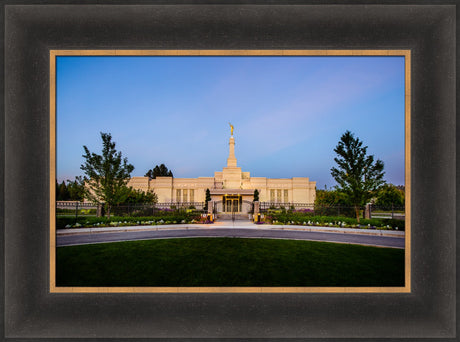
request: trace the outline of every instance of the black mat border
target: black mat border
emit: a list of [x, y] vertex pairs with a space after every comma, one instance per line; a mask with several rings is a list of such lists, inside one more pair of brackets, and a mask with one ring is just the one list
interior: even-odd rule
[[[276, 6], [235, 6], [193, 5], [138, 8], [104, 8], [100, 6], [28, 6], [19, 7], [8, 6], [5, 13], [5, 110], [4, 219], [5, 268], [3, 285], [5, 302], [3, 336], [34, 339], [57, 337], [103, 338], [228, 337], [239, 338], [350, 337], [419, 337], [448, 339], [455, 335], [455, 217], [456, 202], [455, 89], [455, 7], [435, 6]], [[62, 294], [48, 294], [48, 204], [44, 197], [48, 192], [49, 139], [48, 104], [48, 50], [57, 48], [260, 49], [384, 48], [412, 50], [412, 224], [412, 268], [413, 290], [411, 294]]]

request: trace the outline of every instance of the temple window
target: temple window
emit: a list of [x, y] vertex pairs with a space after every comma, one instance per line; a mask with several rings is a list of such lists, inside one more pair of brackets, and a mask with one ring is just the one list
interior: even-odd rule
[[275, 201], [275, 191], [276, 190], [272, 189], [270, 191], [270, 202], [274, 203]]

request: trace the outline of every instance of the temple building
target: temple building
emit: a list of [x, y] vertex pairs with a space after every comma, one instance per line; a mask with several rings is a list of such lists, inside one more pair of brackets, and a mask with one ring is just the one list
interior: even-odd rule
[[158, 177], [154, 179], [147, 177], [132, 177], [127, 185], [144, 191], [153, 190], [158, 197], [158, 203], [170, 203], [193, 204], [199, 202], [205, 202], [206, 190], [210, 190], [211, 197], [219, 212], [237, 212], [244, 213], [249, 211], [253, 202], [255, 189], [259, 190], [259, 201], [280, 205], [282, 203], [288, 205], [293, 204], [297, 207], [311, 208], [314, 202], [316, 194], [316, 182], [310, 180], [306, 177], [295, 177], [288, 179], [281, 178], [272, 179], [264, 177], [251, 177], [249, 172], [243, 172], [241, 168], [237, 166], [237, 160], [235, 154], [235, 140], [233, 136], [233, 126], [231, 126], [231, 135], [229, 139], [229, 153], [226, 166], [220, 171], [215, 172], [213, 177], [184, 178], [164, 177]]

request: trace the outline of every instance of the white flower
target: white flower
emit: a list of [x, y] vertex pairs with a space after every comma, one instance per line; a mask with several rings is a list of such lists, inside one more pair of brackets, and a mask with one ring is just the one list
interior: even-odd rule
[[70, 228], [73, 227], [69, 224], [68, 224], [64, 227], [66, 228]]

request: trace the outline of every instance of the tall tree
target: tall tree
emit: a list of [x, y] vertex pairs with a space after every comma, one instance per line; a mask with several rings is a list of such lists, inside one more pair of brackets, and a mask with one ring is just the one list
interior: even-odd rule
[[75, 201], [79, 201], [83, 200], [84, 196], [84, 190], [85, 186], [84, 185], [84, 181], [82, 176], [77, 176], [74, 181], [68, 180], [67, 181], [67, 187], [69, 194], [69, 199]]
[[341, 192], [345, 194], [349, 202], [354, 206], [356, 217], [359, 223], [359, 207], [367, 202], [381, 185], [385, 183], [383, 179], [384, 173], [384, 163], [380, 160], [374, 160], [374, 155], [367, 155], [367, 146], [363, 146], [363, 142], [353, 135], [350, 131], [346, 131], [342, 136], [338, 144], [334, 150], [338, 156], [333, 160], [337, 163], [337, 167], [331, 168], [331, 174], [338, 184], [337, 189]]
[[154, 179], [157, 177], [173, 177], [173, 174], [171, 170], [167, 170], [169, 169], [164, 165], [166, 164], [160, 164], [162, 165], [157, 165], [152, 169], [148, 170], [146, 174], [143, 176], [148, 177]]
[[350, 203], [349, 203], [345, 194], [337, 190], [316, 190], [316, 195], [315, 199], [314, 206], [315, 215], [334, 216], [340, 216], [338, 215], [354, 217], [355, 216], [355, 212]]
[[211, 201], [211, 196], [209, 188], [207, 190], [206, 188], [205, 197], [205, 205], [203, 209], [206, 211], [208, 210], [208, 202]]
[[405, 200], [404, 191], [392, 184], [386, 184], [381, 187], [377, 193], [376, 205], [382, 207], [389, 209], [393, 207], [403, 207]]
[[65, 182], [63, 180], [62, 182], [59, 186], [58, 191], [57, 200], [65, 201], [70, 199], [69, 192]]
[[158, 203], [158, 197], [152, 190], [146, 191], [145, 191], [138, 189], [134, 189], [130, 186], [130, 191], [124, 203], [146, 204]]
[[60, 186], [56, 178], [56, 186], [55, 184], [56, 189], [55, 191], [56, 197], [56, 201], [60, 200], [59, 192], [59, 188]]
[[124, 202], [129, 194], [130, 190], [126, 185], [130, 177], [130, 173], [134, 170], [134, 166], [128, 163], [127, 158], [122, 159], [122, 154], [115, 149], [116, 144], [112, 140], [111, 134], [101, 132], [101, 136], [103, 144], [102, 155], [90, 152], [86, 146], [83, 146], [85, 153], [83, 156], [85, 159], [85, 163], [81, 165], [81, 169], [84, 171], [85, 175], [83, 179], [85, 183], [85, 197], [93, 202], [100, 203], [105, 203], [105, 207], [108, 219], [110, 216], [110, 210], [112, 206]]
[[253, 195], [254, 197], [253, 201], [255, 202], [259, 201], [259, 192], [256, 188], [254, 191], [254, 195]]

